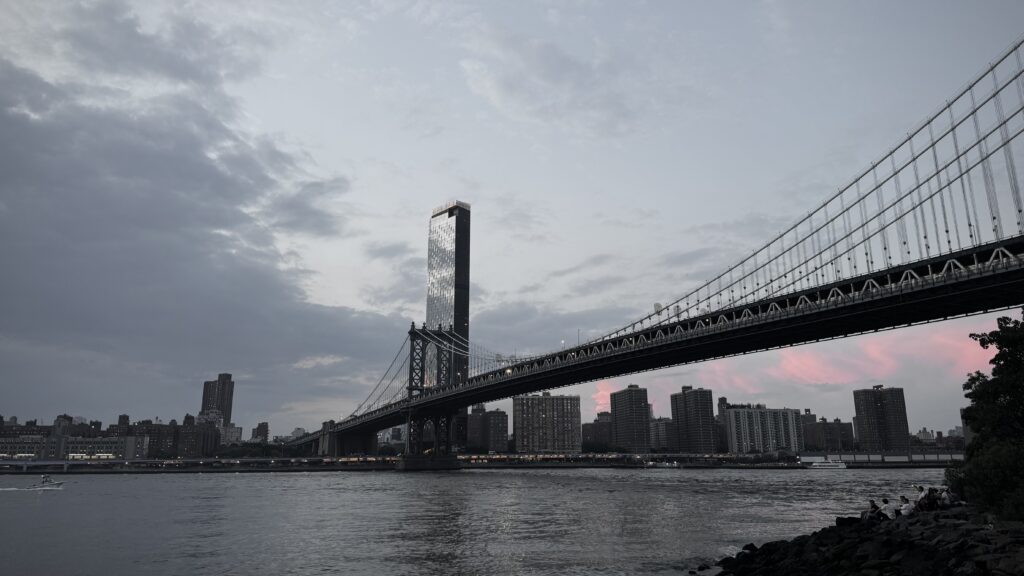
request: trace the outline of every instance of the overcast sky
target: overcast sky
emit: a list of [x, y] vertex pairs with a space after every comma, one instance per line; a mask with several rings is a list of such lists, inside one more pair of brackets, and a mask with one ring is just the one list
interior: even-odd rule
[[[168, 420], [199, 411], [202, 381], [230, 371], [236, 378], [234, 420], [247, 429], [269, 419], [273, 435], [348, 415], [386, 368], [412, 321], [424, 320], [426, 235], [431, 208], [456, 198], [473, 204], [471, 337], [494, 351], [544, 352], [618, 327], [713, 275], [814, 207], [913, 127], [1024, 32], [1024, 2], [553, 2], [49, 3], [34, 1], [0, 3], [0, 415], [51, 420], [60, 412], [111, 421], [119, 414]], [[853, 389], [879, 384], [905, 387], [911, 428], [947, 429], [959, 423], [960, 383], [990, 358], [966, 334], [994, 327], [993, 314], [565, 388], [582, 397], [584, 422], [607, 405], [607, 393], [633, 382], [647, 386], [657, 416], [669, 415], [668, 395], [683, 385], [705, 386], [733, 401], [812, 409], [820, 415], [850, 419]]]

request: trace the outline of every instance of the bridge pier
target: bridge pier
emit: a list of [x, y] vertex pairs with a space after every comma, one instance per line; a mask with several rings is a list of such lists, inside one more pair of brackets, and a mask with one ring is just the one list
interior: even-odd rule
[[332, 456], [337, 455], [338, 447], [337, 436], [331, 432], [335, 422], [332, 420], [323, 422], [319, 440], [317, 443], [314, 453], [319, 456]]
[[[456, 415], [444, 413], [419, 416], [410, 413], [407, 417], [407, 436], [406, 451], [399, 459], [396, 465], [397, 471], [455, 470], [462, 467], [454, 451], [454, 442]], [[423, 445], [424, 427], [429, 422], [433, 431], [433, 445], [429, 452], [425, 451]]]

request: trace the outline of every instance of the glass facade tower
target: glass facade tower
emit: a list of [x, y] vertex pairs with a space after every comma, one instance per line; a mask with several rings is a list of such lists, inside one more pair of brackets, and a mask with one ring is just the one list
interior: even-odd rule
[[435, 329], [439, 326], [445, 329], [451, 328], [464, 339], [469, 340], [470, 205], [466, 203], [457, 201], [435, 209], [430, 220], [428, 244], [428, 274], [426, 324], [429, 329]]
[[[470, 267], [470, 205], [464, 202], [455, 201], [435, 209], [431, 215], [428, 240], [428, 252], [426, 325], [428, 329], [451, 329], [465, 341], [469, 341], [469, 289]], [[464, 381], [468, 376], [468, 358], [457, 357], [453, 359], [453, 371], [456, 382]], [[427, 366], [434, 366], [433, 351], [428, 349]], [[428, 381], [434, 370], [428, 369]]]

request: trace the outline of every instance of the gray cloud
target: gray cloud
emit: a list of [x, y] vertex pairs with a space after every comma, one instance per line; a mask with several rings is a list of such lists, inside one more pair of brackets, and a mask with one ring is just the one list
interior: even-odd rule
[[570, 284], [571, 291], [578, 295], [585, 296], [601, 292], [613, 287], [631, 280], [628, 276], [609, 274], [591, 278], [576, 280]]
[[218, 32], [203, 24], [182, 14], [172, 14], [164, 20], [164, 26], [153, 34], [144, 32], [139, 18], [123, 2], [106, 0], [100, 2], [73, 6], [71, 17], [61, 29], [61, 42], [66, 45], [69, 57], [79, 65], [90, 70], [132, 77], [160, 77], [206, 87], [220, 84], [225, 80], [245, 78], [260, 69], [259, 48], [267, 48], [267, 38], [240, 29]]
[[414, 317], [422, 316], [422, 311], [426, 298], [426, 257], [409, 257], [401, 260], [394, 265], [392, 277], [386, 284], [369, 289], [366, 294], [368, 301], [379, 307], [392, 310], [420, 311]]
[[345, 227], [346, 218], [332, 213], [326, 207], [329, 201], [349, 191], [350, 185], [346, 178], [337, 177], [327, 181], [318, 181], [302, 183], [294, 192], [276, 195], [263, 211], [264, 216], [276, 227], [293, 232], [322, 236], [334, 236], [351, 232]]
[[373, 242], [366, 245], [365, 250], [367, 255], [373, 259], [391, 260], [406, 257], [414, 253], [414, 249], [406, 242]]
[[528, 354], [547, 352], [557, 349], [563, 339], [567, 344], [576, 342], [578, 328], [581, 340], [585, 340], [599, 336], [609, 329], [626, 323], [632, 313], [628, 308], [614, 307], [577, 311], [565, 311], [521, 301], [508, 301], [474, 314], [471, 318], [471, 338], [494, 352]]
[[[348, 189], [346, 178], [312, 182], [299, 172], [300, 160], [261, 139], [232, 128], [221, 120], [225, 99], [212, 109], [204, 104], [204, 91], [163, 91], [114, 106], [104, 106], [93, 73], [173, 76], [215, 89], [227, 72], [201, 72], [209, 63], [188, 51], [178, 60], [168, 51], [184, 43], [206, 51], [217, 67], [234, 59], [207, 28], [179, 19], [169, 37], [141, 33], [133, 16], [116, 4], [103, 3], [80, 12], [61, 40], [84, 50], [72, 81], [49, 80], [0, 53], [0, 220], [0, 262], [10, 271], [0, 283], [0, 396], [10, 400], [5, 407], [49, 417], [57, 405], [102, 418], [124, 411], [168, 418], [198, 409], [200, 382], [221, 370], [236, 373], [239, 422], [247, 425], [272, 414], [301, 421], [360, 399], [403, 336], [407, 321], [396, 314], [385, 315], [308, 303], [299, 282], [305, 274], [273, 241], [275, 230], [332, 233], [338, 223], [317, 205]], [[329, 367], [301, 370], [304, 358], [336, 357], [351, 359]], [[86, 25], [91, 17], [108, 22], [93, 32], [99, 36], [119, 30], [118, 38], [92, 38]], [[319, 402], [319, 412], [303, 408], [303, 402]]]
[[708, 247], [703, 247], [689, 250], [671, 252], [663, 255], [659, 260], [661, 264], [669, 266], [690, 266], [702, 261], [716, 253], [715, 249]]
[[610, 254], [605, 253], [603, 254], [598, 254], [588, 257], [578, 264], [570, 267], [555, 271], [548, 275], [552, 278], [559, 278], [573, 275], [582, 272], [590, 271], [616, 259]]
[[554, 124], [578, 133], [610, 137], [622, 135], [631, 129], [637, 115], [633, 105], [619, 84], [625, 82], [628, 68], [611, 59], [599, 56], [585, 62], [572, 56], [553, 43], [542, 39], [510, 35], [495, 29], [477, 36], [468, 44], [474, 56], [461, 62], [463, 73], [471, 90], [488, 101], [497, 110], [512, 119]]

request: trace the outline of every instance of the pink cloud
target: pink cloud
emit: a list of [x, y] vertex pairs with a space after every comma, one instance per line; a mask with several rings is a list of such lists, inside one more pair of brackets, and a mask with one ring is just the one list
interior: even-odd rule
[[728, 362], [719, 360], [697, 365], [696, 380], [700, 387], [709, 388], [721, 394], [732, 391], [754, 394], [761, 392], [761, 387], [754, 383], [749, 371], [745, 370], [741, 372], [735, 362]]
[[610, 395], [614, 390], [611, 381], [607, 380], [601, 380], [596, 383], [596, 391], [591, 395], [591, 399], [595, 402], [595, 412], [610, 411]]
[[823, 383], [848, 383], [857, 379], [857, 374], [842, 365], [846, 363], [838, 360], [826, 352], [815, 350], [810, 347], [784, 349], [777, 352], [778, 364], [763, 371], [778, 380], [810, 384]]
[[893, 331], [861, 339], [857, 341], [857, 347], [861, 356], [853, 356], [853, 360], [861, 374], [876, 379], [884, 379], [889, 378], [896, 374], [908, 359], [912, 360], [915, 355], [915, 345], [911, 344], [910, 349], [906, 346], [907, 340]]
[[989, 363], [995, 353], [994, 349], [984, 349], [975, 342], [966, 337], [962, 331], [936, 330], [929, 335], [926, 352], [928, 361], [940, 363], [945, 366], [948, 371], [952, 376], [965, 378], [967, 374], [978, 370], [986, 372], [991, 368]]

